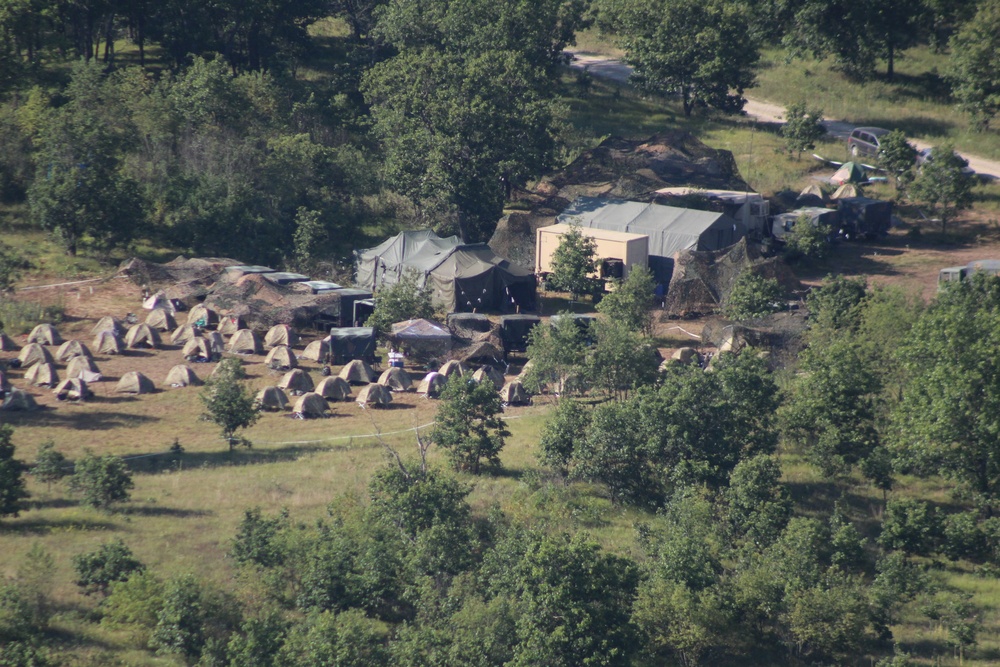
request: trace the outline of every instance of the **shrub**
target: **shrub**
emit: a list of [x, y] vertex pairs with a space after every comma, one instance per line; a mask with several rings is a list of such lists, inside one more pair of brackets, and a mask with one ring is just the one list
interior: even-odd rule
[[127, 502], [130, 498], [130, 491], [135, 486], [122, 458], [111, 455], [96, 457], [88, 450], [76, 464], [76, 471], [71, 480], [71, 487], [83, 495], [83, 504], [100, 509], [107, 509], [116, 502]]
[[805, 259], [810, 260], [822, 259], [827, 256], [830, 246], [827, 228], [822, 225], [814, 225], [808, 215], [802, 215], [796, 221], [791, 231], [786, 238], [785, 252], [788, 259], [793, 260]]
[[939, 518], [927, 503], [910, 499], [896, 499], [887, 503], [882, 525], [882, 532], [878, 539], [879, 544], [888, 549], [897, 550], [916, 555], [927, 555], [935, 549], [941, 531]]
[[740, 321], [749, 320], [765, 316], [781, 309], [781, 301], [783, 297], [783, 291], [776, 279], [763, 277], [751, 272], [743, 272], [737, 278], [724, 305], [723, 311], [726, 317]]

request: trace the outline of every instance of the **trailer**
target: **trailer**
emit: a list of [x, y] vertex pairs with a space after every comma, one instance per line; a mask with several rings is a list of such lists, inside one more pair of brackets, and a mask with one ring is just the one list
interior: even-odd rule
[[599, 268], [596, 277], [606, 280], [614, 278], [624, 280], [634, 266], [648, 266], [649, 239], [647, 235], [576, 226], [568, 224], [557, 224], [536, 229], [536, 254], [535, 271], [537, 275], [545, 275], [552, 272], [552, 256], [560, 244], [564, 235], [572, 229], [576, 229], [584, 236], [593, 240], [595, 244], [595, 260]]

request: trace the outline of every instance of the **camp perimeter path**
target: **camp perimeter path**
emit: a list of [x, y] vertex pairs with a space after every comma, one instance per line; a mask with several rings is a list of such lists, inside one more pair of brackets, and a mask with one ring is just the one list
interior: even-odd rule
[[[627, 84], [633, 68], [616, 58], [570, 49], [566, 52], [572, 56], [570, 66], [576, 69], [585, 70], [598, 77]], [[783, 106], [764, 101], [748, 99], [744, 109], [748, 116], [762, 122], [780, 124], [784, 122], [783, 115], [785, 110]], [[968, 154], [961, 155], [969, 161], [969, 166], [978, 174], [994, 179], [1000, 179], [1000, 162]], [[839, 139], [846, 140], [851, 132], [856, 126], [845, 121], [834, 119], [824, 119], [823, 124], [829, 134]], [[933, 145], [917, 139], [910, 139], [919, 151]]]

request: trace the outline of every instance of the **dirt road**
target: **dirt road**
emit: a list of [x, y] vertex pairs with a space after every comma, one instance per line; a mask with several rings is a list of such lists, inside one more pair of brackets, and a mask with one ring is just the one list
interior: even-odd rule
[[[632, 68], [618, 59], [567, 49], [568, 53], [572, 54], [571, 67], [588, 71], [595, 76], [627, 84]], [[760, 100], [749, 99], [744, 109], [747, 115], [762, 122], [773, 123], [783, 123], [784, 106]], [[1000, 162], [968, 154], [961, 155], [969, 161], [969, 166], [979, 175], [993, 179], [1000, 179]], [[845, 141], [855, 126], [842, 120], [832, 119], [824, 119], [823, 124], [829, 134]], [[910, 141], [920, 150], [931, 147], [930, 143], [916, 139]]]

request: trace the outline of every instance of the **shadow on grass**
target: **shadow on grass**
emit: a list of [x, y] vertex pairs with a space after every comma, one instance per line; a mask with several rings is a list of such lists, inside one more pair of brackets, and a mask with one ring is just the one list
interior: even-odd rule
[[139, 506], [135, 505], [128, 505], [117, 510], [119, 514], [130, 516], [151, 517], [165, 517], [184, 518], [198, 516], [209, 516], [212, 512], [205, 510], [190, 510], [171, 507], [154, 506], [146, 505]]
[[[168, 452], [141, 455], [124, 459], [131, 472], [138, 474], [158, 474], [168, 470], [179, 471], [195, 469], [255, 465], [295, 461], [305, 455], [332, 450], [331, 445], [322, 443], [289, 446], [273, 449], [238, 449], [231, 451], [224, 449], [213, 452], [186, 452], [180, 455]], [[225, 446], [220, 442], [220, 448]]]
[[52, 509], [62, 509], [79, 506], [79, 501], [69, 498], [57, 497], [55, 498], [49, 498], [42, 500], [32, 500], [30, 504], [33, 510]]
[[124, 427], [133, 427], [137, 425], [159, 421], [157, 417], [137, 415], [125, 415], [113, 412], [98, 412], [72, 413], [68, 411], [52, 410], [40, 410], [33, 412], [18, 412], [6, 414], [4, 419], [15, 425], [31, 424], [36, 421], [43, 420], [46, 424], [86, 431], [101, 431]]
[[22, 534], [43, 535], [57, 530], [61, 531], [84, 530], [116, 530], [121, 528], [114, 522], [84, 518], [62, 518], [50, 519], [29, 516], [25, 519], [6, 520], [0, 523], [0, 535], [7, 534]]

